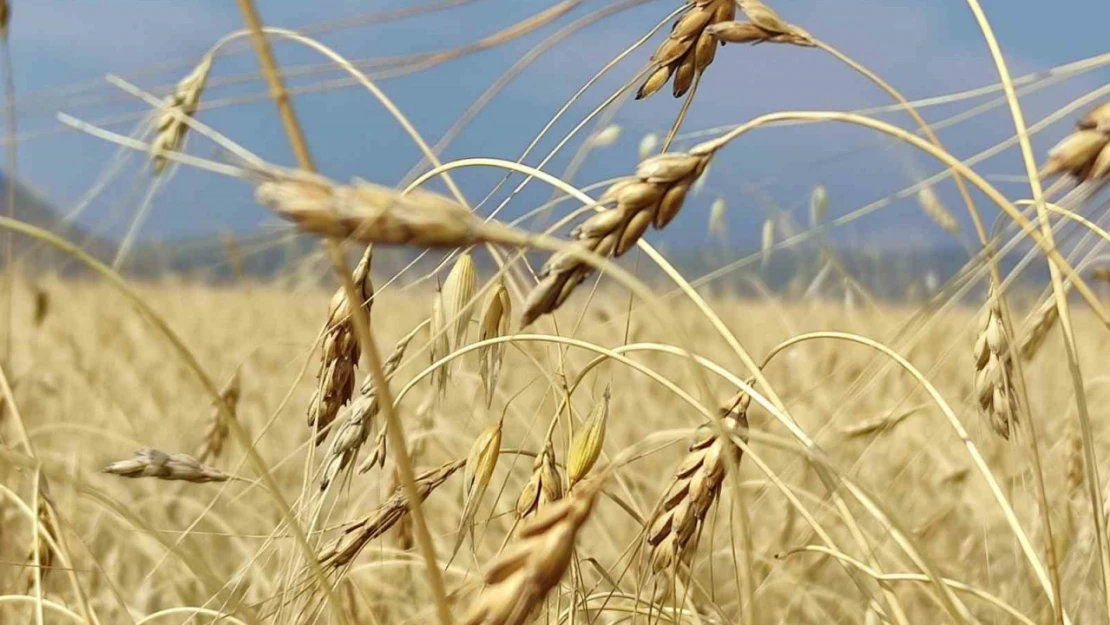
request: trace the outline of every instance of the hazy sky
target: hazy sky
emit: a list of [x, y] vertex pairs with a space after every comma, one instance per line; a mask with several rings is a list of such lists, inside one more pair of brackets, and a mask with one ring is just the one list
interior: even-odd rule
[[[20, 126], [19, 176], [67, 212], [112, 165], [116, 147], [62, 127], [53, 116], [60, 110], [128, 135], [147, 107], [103, 81], [106, 73], [116, 73], [160, 95], [191, 68], [216, 39], [242, 25], [232, 0], [15, 0], [11, 30]], [[791, 211], [804, 222], [809, 191], [819, 182], [829, 188], [832, 218], [893, 192], [938, 169], [934, 162], [863, 129], [825, 125], [760, 130], [734, 143], [713, 166], [707, 184], [662, 237], [671, 245], [705, 241], [708, 206], [717, 197], [726, 198], [730, 237], [745, 244], [754, 241], [770, 206]], [[996, 71], [969, 8], [960, 0], [780, 0], [773, 5], [784, 16], [873, 69], [914, 100], [997, 83]], [[446, 151], [445, 157], [490, 156], [515, 159], [561, 105], [610, 59], [665, 17], [677, 1], [647, 1], [584, 29], [548, 51], [509, 84]], [[773, 45], [722, 47], [705, 77], [684, 129], [690, 131], [743, 121], [774, 110], [849, 109], [890, 104], [886, 95], [821, 51]], [[266, 23], [293, 29], [324, 28], [317, 38], [373, 73], [383, 71], [382, 58], [447, 49], [480, 39], [556, 4], [556, 0], [477, 0], [433, 14], [381, 24], [359, 23], [373, 12], [420, 5], [416, 1], [257, 0]], [[357, 177], [394, 185], [418, 158], [417, 149], [364, 88], [333, 84], [342, 74], [316, 69], [290, 79], [291, 87], [310, 91], [294, 98], [321, 172], [341, 180]], [[984, 5], [1015, 76], [1110, 52], [1110, 1], [1078, 0], [1049, 3], [1026, 0], [985, 0]], [[552, 24], [509, 43], [404, 76], [382, 77], [379, 83], [432, 143], [512, 64], [554, 31], [611, 3], [587, 0]], [[279, 225], [253, 202], [248, 184], [182, 168], [156, 197], [143, 236], [174, 238], [232, 230], [244, 233]], [[249, 48], [243, 46], [218, 57], [204, 102], [216, 105], [200, 119], [271, 161], [291, 165], [293, 160]], [[681, 105], [664, 91], [646, 102], [626, 101], [612, 120], [624, 129], [616, 144], [593, 151], [573, 181], [581, 186], [633, 170], [640, 138], [649, 131], [665, 132]], [[116, 236], [125, 230], [151, 181], [141, 158], [132, 156], [79, 218], [82, 224]], [[944, 238], [910, 202], [902, 202], [839, 231], [844, 240], [880, 241], [901, 246], [924, 244]], [[1004, 105], [939, 132], [949, 149], [965, 158], [1010, 136], [1014, 129]], [[660, 33], [587, 92], [539, 146], [543, 152], [638, 70], [664, 35]], [[1110, 84], [1110, 71], [1101, 67], [1022, 97], [1030, 124], [1083, 94]], [[480, 200], [500, 176], [492, 170], [464, 170], [456, 176], [470, 200]], [[276, 49], [284, 66], [310, 69], [325, 61], [316, 53], [282, 42]], [[996, 94], [922, 109], [928, 120], [938, 121], [992, 101]], [[982, 173], [1005, 176], [1023, 172], [1015, 150], [980, 165]], [[551, 190], [538, 186], [510, 204], [509, 214], [517, 215], [548, 199]], [[1034, 138], [1039, 157], [1066, 132], [1074, 114]], [[223, 159], [210, 140], [192, 135], [188, 149], [195, 154]], [[1001, 177], [996, 184], [1016, 199], [1028, 195], [1028, 188]], [[956, 212], [951, 182], [938, 189]], [[547, 168], [562, 175], [569, 152]], [[886, 114], [883, 118], [907, 125], [904, 115]]]

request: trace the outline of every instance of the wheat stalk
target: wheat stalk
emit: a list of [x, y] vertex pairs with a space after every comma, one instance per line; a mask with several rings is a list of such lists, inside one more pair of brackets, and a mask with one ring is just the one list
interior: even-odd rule
[[[351, 562], [369, 542], [385, 533], [408, 513], [409, 503], [403, 488], [397, 487], [390, 498], [376, 509], [372, 514], [348, 527], [341, 536], [318, 554], [318, 559], [322, 565], [333, 568], [339, 568]], [[416, 477], [416, 486], [422, 502], [463, 465], [465, 461], [454, 461]]]
[[[317, 388], [309, 403], [307, 418], [308, 425], [316, 428], [316, 445], [320, 444], [326, 438], [330, 424], [334, 421], [341, 407], [349, 403], [354, 390], [355, 372], [360, 356], [360, 348], [352, 327], [351, 312], [344, 287], [340, 287], [332, 296], [321, 352], [321, 362], [317, 379]], [[358, 304], [369, 314], [374, 288], [371, 280], [372, 246], [368, 246], [358, 265], [352, 273], [352, 280], [362, 301]]]
[[232, 476], [208, 465], [204, 465], [195, 458], [185, 454], [172, 454], [149, 448], [136, 450], [134, 458], [111, 463], [104, 468], [102, 472], [129, 478], [144, 478], [148, 477], [170, 481], [185, 481], [195, 483], [201, 483], [230, 480]]
[[[204, 436], [204, 440], [197, 454], [198, 460], [203, 463], [210, 458], [218, 458], [222, 451], [229, 434], [229, 425], [224, 419], [219, 406], [214, 406], [209, 420], [209, 424]], [[237, 408], [241, 393], [241, 380], [240, 371], [237, 369], [220, 393], [219, 401], [223, 402], [232, 418], [237, 417]]]
[[975, 366], [975, 389], [981, 414], [987, 418], [995, 432], [1007, 440], [1016, 424], [1018, 412], [1016, 391], [1013, 378], [1013, 358], [1010, 338], [1004, 328], [999, 297], [992, 283], [988, 296], [988, 302], [982, 314], [974, 349]]
[[689, 555], [690, 542], [699, 534], [707, 513], [717, 498], [729, 466], [740, 461], [742, 453], [730, 439], [732, 435], [739, 436], [746, 444], [748, 423], [747, 413], [751, 400], [750, 395], [741, 391], [723, 404], [719, 412], [719, 423], [702, 426], [688, 448], [688, 454], [678, 466], [670, 485], [656, 507], [656, 515], [649, 525], [646, 537], [652, 574], [657, 574], [665, 570], [672, 570]]
[[635, 98], [640, 99], [649, 97], [658, 91], [673, 77], [673, 95], [677, 98], [685, 94], [693, 83], [696, 74], [700, 74], [712, 63], [718, 42], [714, 37], [706, 32], [707, 27], [734, 19], [736, 6], [734, 0], [688, 0], [689, 7], [675, 23], [669, 36], [650, 57], [655, 69], [640, 86]]
[[510, 545], [491, 563], [484, 576], [485, 587], [472, 603], [463, 620], [463, 625], [523, 625], [561, 579], [569, 565], [579, 529], [588, 518], [601, 485], [598, 480], [582, 485], [567, 497], [547, 505], [521, 526]]
[[161, 173], [167, 163], [166, 153], [180, 151], [188, 129], [188, 124], [184, 118], [193, 116], [197, 110], [200, 98], [212, 66], [212, 56], [207, 54], [193, 71], [179, 81], [172, 92], [166, 99], [155, 126], [156, 134], [150, 148], [156, 174]]
[[[681, 208], [690, 186], [703, 172], [714, 152], [711, 144], [700, 144], [687, 152], [664, 153], [644, 160], [638, 166], [634, 176], [615, 183], [606, 190], [599, 200], [599, 204], [613, 204], [612, 208], [603, 209], [575, 228], [571, 234], [578, 248], [602, 256], [621, 256], [639, 241], [649, 226], [661, 229], [671, 221]], [[526, 299], [521, 323], [524, 328], [541, 315], [555, 311], [582, 281], [593, 272], [593, 268], [571, 250], [555, 253], [541, 269], [539, 282]]]

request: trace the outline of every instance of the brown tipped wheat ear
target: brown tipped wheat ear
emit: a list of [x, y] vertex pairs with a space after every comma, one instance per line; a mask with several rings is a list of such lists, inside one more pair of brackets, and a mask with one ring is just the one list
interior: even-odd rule
[[[497, 284], [490, 294], [484, 306], [479, 323], [479, 341], [485, 341], [509, 334], [512, 312], [512, 302], [508, 291], [503, 281], [499, 279]], [[478, 352], [479, 364], [479, 374], [485, 388], [487, 408], [491, 405], [502, 365], [506, 344], [498, 343], [481, 347]]]
[[[335, 477], [354, 460], [368, 437], [370, 424], [380, 411], [377, 395], [372, 378], [368, 377], [361, 388], [359, 396], [349, 406], [340, 428], [329, 449], [327, 462], [321, 479], [320, 490], [325, 490]], [[423, 329], [426, 322], [419, 325], [401, 339], [383, 364], [383, 372], [390, 377], [398, 369], [408, 347], [418, 332]], [[384, 453], [380, 460], [384, 464]]]
[[1041, 178], [1063, 173], [1067, 173], [1080, 182], [1104, 181], [1110, 178], [1110, 101], [1094, 108], [1082, 117], [1077, 124], [1077, 131], [1067, 136], [1049, 151], [1049, 156], [1040, 173]]
[[[327, 567], [336, 568], [342, 567], [352, 561], [370, 541], [382, 535], [408, 513], [408, 500], [402, 487], [398, 486], [393, 492], [392, 496], [370, 515], [349, 527], [333, 543], [318, 554], [319, 562]], [[417, 477], [416, 482], [421, 501], [423, 501], [463, 465], [465, 461], [451, 462]]]
[[563, 498], [563, 488], [562, 481], [555, 463], [555, 456], [552, 444], [549, 439], [542, 451], [536, 458], [533, 464], [531, 475], [518, 497], [515, 507], [516, 518], [523, 520], [527, 519], [549, 504]]
[[[309, 403], [307, 418], [308, 425], [316, 428], [316, 445], [321, 444], [327, 435], [329, 425], [333, 422], [341, 407], [349, 402], [354, 390], [355, 372], [360, 356], [360, 350], [350, 318], [351, 309], [344, 288], [340, 287], [332, 297], [321, 353], [321, 365], [317, 376], [318, 387]], [[368, 246], [362, 258], [352, 274], [352, 280], [362, 301], [358, 304], [369, 314], [373, 289], [370, 273], [372, 258], [372, 246]]]
[[669, 36], [652, 55], [651, 60], [655, 69], [640, 86], [635, 99], [645, 99], [658, 91], [673, 77], [673, 96], [680, 97], [688, 91], [697, 75], [704, 71], [713, 61], [718, 41], [706, 32], [708, 26], [732, 20], [735, 16], [735, 0], [687, 0], [689, 7], [675, 23]]
[[816, 45], [810, 34], [798, 27], [786, 22], [771, 8], [758, 0], [740, 0], [740, 8], [750, 21], [733, 21], [717, 23], [706, 28], [706, 34], [719, 40], [723, 43], [780, 43], [811, 47]]
[[[704, 171], [714, 153], [712, 144], [699, 144], [687, 152], [672, 152], [650, 157], [639, 164], [633, 177], [616, 182], [604, 192], [598, 203], [613, 205], [590, 217], [571, 232], [578, 248], [604, 256], [621, 256], [639, 241], [649, 226], [661, 229], [671, 221], [681, 208], [690, 186]], [[557, 309], [594, 269], [569, 250], [553, 254], [541, 270], [539, 284], [528, 294], [522, 319], [523, 328], [543, 314], [550, 313]]]
[[485, 587], [471, 605], [463, 621], [463, 625], [523, 625], [561, 579], [570, 563], [578, 531], [589, 516], [601, 486], [600, 479], [585, 483], [565, 498], [546, 506], [520, 528], [513, 541], [490, 565], [484, 576]]
[[320, 175], [296, 171], [269, 172], [269, 177], [256, 188], [256, 200], [275, 211], [282, 217], [295, 223], [302, 231], [337, 239], [348, 239], [367, 244], [410, 245], [425, 247], [465, 247], [480, 243], [500, 243], [510, 245], [527, 245], [528, 237], [496, 223], [482, 221], [466, 208], [447, 198], [431, 192], [418, 190], [403, 194], [397, 190], [363, 181], [356, 181], [349, 185], [340, 185]]
[[656, 515], [648, 527], [646, 538], [649, 549], [649, 561], [653, 575], [666, 570], [673, 570], [692, 553], [690, 546], [692, 540], [699, 534], [706, 515], [718, 496], [729, 465], [740, 461], [742, 453], [727, 436], [720, 436], [720, 428], [729, 435], [738, 435], [746, 444], [748, 423], [747, 412], [752, 398], [747, 393], [740, 392], [723, 404], [719, 412], [719, 425], [708, 424], [701, 427], [689, 447], [688, 454], [676, 469], [674, 478], [656, 508]]
[[980, 320], [974, 353], [976, 367], [975, 378], [975, 387], [980, 413], [988, 419], [995, 433], [1008, 440], [1011, 432], [1017, 425], [1017, 399], [1013, 376], [1013, 358], [1010, 339], [1003, 325], [999, 296], [992, 284], [988, 294], [988, 302]]
[[151, 145], [151, 156], [156, 174], [161, 173], [168, 162], [165, 153], [181, 150], [188, 127], [183, 117], [192, 117], [197, 111], [201, 94], [212, 66], [213, 57], [206, 55], [198, 66], [176, 85], [173, 92], [166, 98], [163, 109], [156, 123], [155, 129], [157, 133]]
[[106, 473], [131, 478], [150, 477], [163, 480], [201, 483], [230, 480], [231, 476], [213, 467], [203, 464], [193, 457], [185, 454], [169, 454], [155, 449], [145, 448], [136, 451], [133, 459], [114, 462], [102, 469]]
[[[199, 461], [203, 463], [210, 458], [217, 459], [222, 452], [226, 440], [229, 434], [229, 425], [224, 419], [218, 405], [213, 408], [208, 427], [205, 433], [203, 442], [197, 456]], [[219, 401], [223, 401], [233, 419], [237, 416], [237, 408], [241, 393], [241, 376], [238, 368], [220, 393]]]

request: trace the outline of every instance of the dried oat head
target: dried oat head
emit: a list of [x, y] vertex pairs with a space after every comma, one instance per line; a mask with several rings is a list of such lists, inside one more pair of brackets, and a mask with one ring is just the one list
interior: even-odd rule
[[735, 0], [687, 0], [688, 8], [675, 23], [668, 37], [653, 54], [651, 60], [655, 68], [640, 86], [635, 98], [640, 99], [649, 97], [658, 91], [673, 77], [672, 93], [676, 97], [680, 97], [688, 91], [697, 75], [704, 71], [713, 61], [718, 40], [706, 32], [707, 27], [734, 19], [735, 13]]
[[[340, 568], [352, 561], [370, 541], [382, 535], [408, 514], [409, 502], [402, 487], [398, 485], [389, 499], [368, 516], [346, 528], [343, 534], [318, 554], [318, 559], [323, 566], [334, 568]], [[416, 477], [416, 486], [422, 502], [463, 465], [463, 461], [454, 461]]]
[[[656, 507], [656, 512], [646, 535], [651, 573], [655, 574], [672, 569], [692, 553], [691, 545], [699, 534], [709, 509], [717, 499], [726, 473], [730, 466], [739, 463], [742, 453], [730, 438], [733, 434], [747, 443], [747, 412], [752, 398], [742, 390], [724, 403], [719, 412], [719, 423], [702, 426], [689, 446], [688, 453], [676, 469], [673, 480]], [[721, 429], [730, 436], [720, 436]]]
[[512, 541], [488, 567], [484, 576], [485, 587], [471, 604], [462, 623], [466, 625], [524, 625], [565, 573], [571, 560], [578, 531], [588, 518], [601, 485], [598, 480], [584, 483], [567, 497], [547, 505], [521, 526]]
[[525, 519], [532, 516], [543, 507], [562, 498], [563, 494], [563, 486], [555, 461], [554, 448], [549, 440], [543, 450], [536, 458], [533, 464], [532, 473], [518, 497], [515, 508], [515, 512], [518, 519]]
[[[603, 256], [621, 256], [637, 243], [650, 225], [661, 230], [675, 217], [682, 206], [690, 187], [706, 169], [713, 154], [713, 145], [701, 144], [686, 152], [664, 153], [641, 161], [634, 176], [610, 185], [598, 202], [611, 207], [599, 211], [573, 230], [571, 236], [576, 240], [574, 249]], [[556, 310], [594, 269], [572, 251], [562, 251], [550, 257], [540, 272], [540, 283], [528, 294], [522, 318], [522, 327], [526, 327], [538, 317]]]
[[[350, 401], [354, 392], [355, 374], [361, 353], [354, 331], [351, 315], [353, 309], [347, 299], [345, 288], [341, 286], [332, 297], [322, 346], [320, 367], [317, 377], [317, 389], [310, 401], [307, 414], [307, 423], [317, 429], [316, 445], [322, 443], [327, 435], [327, 429], [335, 419], [340, 409]], [[352, 274], [352, 280], [361, 301], [357, 304], [369, 313], [374, 290], [371, 279], [372, 247], [368, 246]]]
[[447, 347], [449, 352], [456, 350], [466, 342], [467, 333], [474, 310], [472, 301], [477, 288], [477, 278], [475, 266], [471, 253], [467, 251], [459, 255], [444, 283], [442, 293], [442, 315], [446, 325]]
[[145, 448], [136, 451], [133, 459], [114, 462], [102, 469], [106, 473], [131, 478], [144, 478], [149, 477], [163, 480], [202, 483], [218, 481], [227, 481], [231, 476], [213, 467], [203, 464], [193, 457], [185, 454], [169, 454], [155, 449]]
[[464, 506], [460, 521], [461, 526], [453, 552], [457, 552], [468, 529], [471, 529], [471, 523], [483, 498], [499, 459], [502, 436], [502, 422], [488, 425], [471, 446], [464, 469], [463, 490]]
[[611, 395], [611, 388], [607, 385], [602, 400], [594, 408], [589, 418], [581, 425], [572, 442], [568, 456], [567, 469], [569, 483], [572, 487], [586, 476], [596, 463], [602, 450], [606, 433]]
[[1039, 174], [1044, 177], [1065, 173], [1070, 175], [1079, 182], [1103, 182], [1110, 178], [1110, 103], [1105, 103], [1093, 109], [1083, 116], [1077, 124], [1077, 130], [1063, 139], [1049, 151], [1049, 155]]
[[1013, 356], [1011, 352], [1011, 342], [1003, 324], [1000, 302], [993, 285], [989, 292], [987, 305], [981, 316], [974, 350], [975, 366], [975, 389], [981, 414], [988, 419], [995, 433], [1008, 440], [1012, 430], [1016, 427], [1018, 413], [1016, 392], [1013, 379]]
[[[503, 280], [499, 279], [484, 304], [479, 323], [479, 342], [506, 336], [509, 332], [512, 314], [512, 301]], [[478, 352], [479, 364], [479, 374], [485, 388], [487, 407], [491, 405], [505, 352], [505, 342], [481, 347]]]
[[174, 91], [166, 99], [155, 126], [156, 134], [151, 146], [151, 156], [156, 174], [161, 173], [167, 163], [166, 153], [180, 151], [189, 127], [184, 118], [193, 116], [197, 111], [201, 95], [212, 66], [213, 57], [206, 55], [198, 65], [176, 85]]

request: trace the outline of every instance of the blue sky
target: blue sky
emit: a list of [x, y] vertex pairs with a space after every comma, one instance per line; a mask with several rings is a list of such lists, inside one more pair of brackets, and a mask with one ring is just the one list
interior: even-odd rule
[[[71, 210], [111, 162], [116, 147], [61, 127], [54, 117], [59, 110], [90, 121], [128, 118], [105, 126], [126, 135], [146, 107], [105, 82], [104, 74], [115, 73], [159, 94], [181, 77], [216, 39], [242, 25], [232, 0], [15, 0], [11, 30], [20, 126], [19, 176], [64, 211]], [[673, 246], [705, 242], [708, 205], [718, 196], [727, 200], [730, 238], [751, 245], [771, 205], [805, 219], [805, 201], [815, 183], [830, 188], [830, 218], [887, 195], [938, 169], [935, 163], [862, 129], [824, 125], [761, 130], [737, 141], [714, 164], [705, 187], [667, 231], [650, 235]], [[966, 3], [907, 0], [781, 0], [773, 4], [781, 14], [876, 71], [913, 99], [993, 84], [997, 73]], [[592, 74], [676, 7], [674, 1], [653, 0], [586, 28], [545, 54], [493, 100], [447, 151], [445, 157], [490, 156], [515, 159], [548, 119]], [[707, 73], [684, 131], [741, 122], [768, 111], [793, 109], [848, 109], [889, 104], [887, 96], [828, 56], [814, 50], [764, 45], [724, 47]], [[319, 90], [320, 83], [342, 77], [333, 71], [292, 78], [290, 86], [317, 90], [295, 98], [321, 172], [341, 180], [355, 177], [395, 184], [418, 158], [417, 149], [369, 94], [357, 86]], [[1110, 2], [1083, 0], [1048, 4], [1031, 0], [985, 0], [984, 5], [1015, 76], [1110, 52], [1104, 26], [1110, 22]], [[609, 4], [588, 0], [552, 24], [510, 43], [410, 75], [380, 80], [380, 85], [432, 142], [511, 64], [556, 29]], [[357, 61], [445, 49], [479, 39], [555, 4], [556, 0], [477, 0], [420, 18], [326, 30], [318, 39]], [[275, 228], [278, 222], [253, 203], [250, 186], [209, 173], [181, 169], [157, 197], [141, 235], [148, 240]], [[205, 91], [204, 102], [246, 101], [202, 112], [201, 119], [270, 161], [291, 165], [293, 161], [263, 82], [255, 77]], [[640, 138], [649, 131], [665, 132], [680, 105], [664, 92], [645, 102], [626, 102], [612, 118], [624, 131], [615, 145], [594, 151], [574, 179], [579, 186], [632, 171]], [[372, 12], [412, 6], [417, 2], [336, 0], [257, 0], [267, 24], [295, 29], [359, 19]], [[132, 157], [80, 217], [81, 224], [115, 237], [125, 231], [150, 181], [141, 158]], [[841, 239], [916, 247], [944, 239], [911, 202], [902, 202], [838, 232]], [[992, 145], [1014, 132], [1005, 107], [998, 107], [940, 133], [948, 148], [962, 158]], [[1030, 123], [1085, 93], [1110, 83], [1110, 70], [1101, 68], [1022, 97]], [[661, 34], [586, 93], [540, 147], [546, 149], [640, 68]], [[250, 75], [258, 66], [247, 48], [218, 57], [212, 81]], [[467, 197], [477, 202], [500, 176], [491, 170], [466, 170], [457, 177]], [[994, 176], [1022, 173], [1015, 150], [981, 164], [980, 171]], [[320, 56], [285, 43], [276, 46], [285, 66], [321, 64]], [[927, 120], [940, 120], [992, 99], [988, 97], [924, 109]], [[546, 200], [551, 191], [538, 187], [512, 203], [509, 214], [519, 214]], [[1039, 156], [1068, 131], [1067, 119], [1034, 139]], [[193, 136], [188, 151], [203, 156], [220, 157], [210, 141]], [[1021, 184], [998, 182], [1015, 199], [1029, 193]], [[549, 165], [550, 172], [562, 174], [570, 152]], [[950, 182], [937, 190], [957, 210]], [[906, 125], [902, 114], [884, 117]]]

